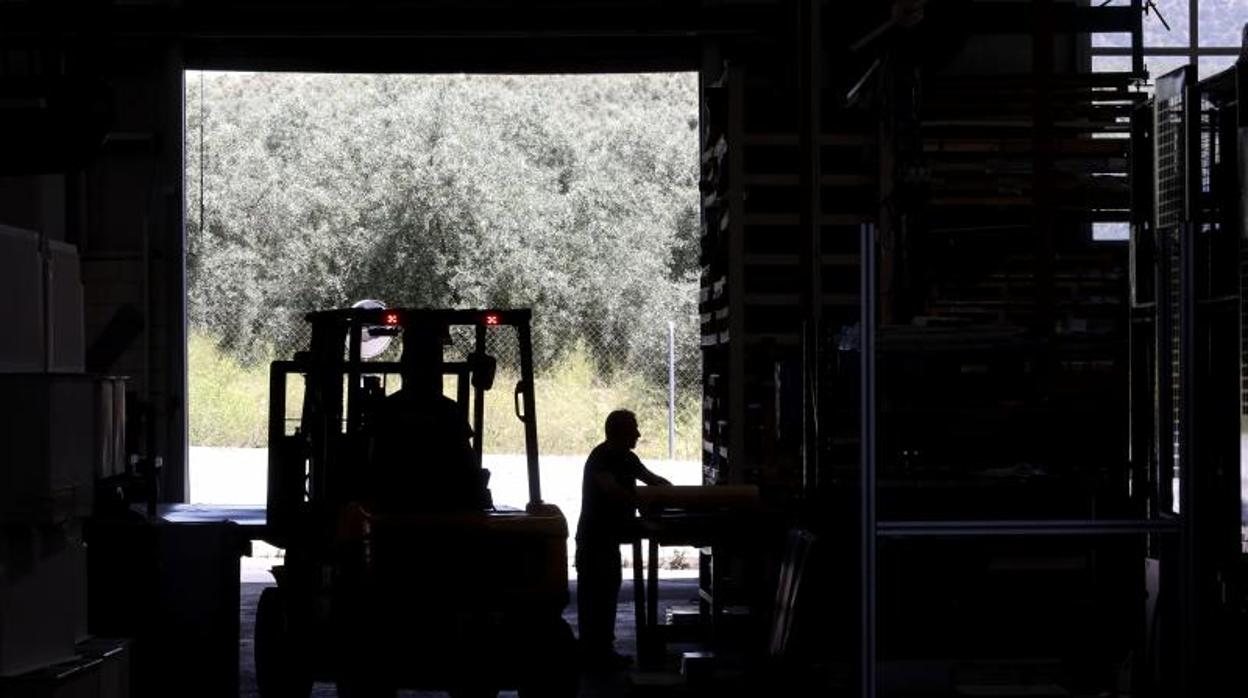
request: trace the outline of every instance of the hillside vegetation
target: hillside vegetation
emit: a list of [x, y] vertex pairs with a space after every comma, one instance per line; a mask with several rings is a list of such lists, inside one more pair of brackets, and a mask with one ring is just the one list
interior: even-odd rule
[[688, 74], [572, 76], [362, 75], [187, 73], [187, 205], [189, 322], [241, 361], [260, 359], [267, 347], [285, 355], [303, 344], [302, 313], [375, 297], [392, 306], [533, 307], [539, 367], [550, 366], [581, 341], [599, 370], [648, 371], [656, 383], [666, 378], [667, 322], [679, 325], [681, 375], [697, 375], [698, 192], [696, 75]]

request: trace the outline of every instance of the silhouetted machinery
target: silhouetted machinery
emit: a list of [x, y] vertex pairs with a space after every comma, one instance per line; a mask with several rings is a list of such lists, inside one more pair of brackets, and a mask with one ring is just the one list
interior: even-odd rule
[[[273, 569], [278, 585], [264, 590], [257, 609], [255, 648], [257, 680], [263, 698], [308, 696], [313, 681], [335, 681], [344, 696], [393, 696], [398, 688], [428, 688], [465, 696], [495, 695], [499, 689], [518, 688], [521, 696], [575, 696], [577, 685], [574, 637], [560, 614], [567, 603], [567, 523], [558, 508], [541, 502], [529, 310], [438, 310], [365, 307], [310, 313], [311, 347], [291, 360], [271, 364], [267, 541], [285, 549], [284, 565]], [[514, 328], [521, 376], [514, 390], [515, 413], [524, 426], [529, 498], [525, 511], [493, 506], [481, 464], [485, 394], [493, 384], [496, 360], [485, 353], [490, 333], [505, 333]], [[443, 357], [451, 332], [474, 335], [474, 348], [456, 361]], [[402, 359], [383, 362], [385, 342], [402, 337]], [[302, 376], [302, 412], [288, 420], [287, 396], [297, 394]], [[455, 399], [442, 396], [448, 378], [455, 386]]]

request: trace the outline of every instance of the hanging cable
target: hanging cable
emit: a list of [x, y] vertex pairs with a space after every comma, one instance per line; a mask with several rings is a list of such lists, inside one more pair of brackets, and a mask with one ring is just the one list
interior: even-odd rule
[[202, 69], [199, 73], [200, 90], [199, 99], [200, 120], [199, 129], [199, 229], [199, 234], [202, 241], [205, 225], [204, 180], [206, 155], [205, 148], [205, 139], [204, 135], [206, 115], [204, 108], [204, 74]]

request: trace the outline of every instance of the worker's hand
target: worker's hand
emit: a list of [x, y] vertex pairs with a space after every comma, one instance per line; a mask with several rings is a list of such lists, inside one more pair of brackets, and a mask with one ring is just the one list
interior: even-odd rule
[[913, 27], [924, 19], [924, 10], [927, 0], [894, 0], [892, 4], [891, 19], [896, 25], [907, 28]]
[[664, 478], [658, 477], [657, 481], [653, 484], [661, 486], [671, 486], [672, 484], [670, 481]]

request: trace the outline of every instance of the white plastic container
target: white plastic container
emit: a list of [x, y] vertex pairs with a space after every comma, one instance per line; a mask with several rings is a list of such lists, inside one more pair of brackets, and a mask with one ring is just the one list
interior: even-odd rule
[[37, 233], [0, 225], [0, 298], [5, 299], [0, 307], [0, 371], [34, 371], [43, 369], [43, 323], [42, 264]]
[[83, 374], [31, 374], [0, 374], [0, 449], [0, 520], [34, 523], [57, 521], [89, 514], [91, 510], [94, 476], [96, 428], [97, 377]]
[[75, 246], [56, 240], [46, 240], [46, 256], [38, 232], [0, 225], [0, 297], [5, 301], [0, 306], [0, 372], [58, 371], [65, 372], [82, 372], [85, 360], [84, 307], [80, 260]]

